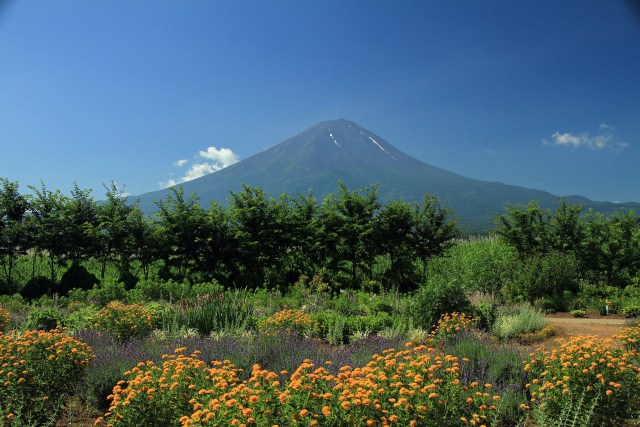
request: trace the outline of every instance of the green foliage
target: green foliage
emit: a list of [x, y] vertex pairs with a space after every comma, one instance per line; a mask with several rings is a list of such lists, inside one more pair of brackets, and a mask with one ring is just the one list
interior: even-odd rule
[[456, 281], [447, 281], [444, 277], [438, 276], [433, 276], [422, 286], [418, 289], [413, 300], [412, 314], [415, 321], [415, 326], [429, 329], [433, 327], [441, 316], [446, 313], [459, 312], [467, 312], [470, 308], [470, 302], [463, 288]]
[[61, 295], [66, 296], [71, 289], [80, 289], [89, 290], [95, 285], [99, 283], [98, 278], [87, 270], [84, 266], [77, 264], [72, 264], [70, 268], [64, 273], [56, 290]]
[[578, 274], [578, 263], [574, 255], [555, 252], [532, 255], [514, 265], [513, 277], [507, 288], [507, 294], [513, 301], [519, 298], [533, 303], [536, 299], [548, 296], [561, 295], [565, 291], [577, 291], [579, 287]]
[[27, 330], [41, 330], [48, 331], [63, 325], [63, 321], [64, 315], [59, 308], [52, 306], [46, 307], [34, 307], [29, 312], [24, 327]]
[[53, 281], [49, 278], [44, 276], [36, 276], [31, 278], [19, 292], [24, 298], [28, 300], [37, 299], [45, 295], [52, 294], [57, 287], [57, 283]]
[[423, 205], [415, 207], [413, 236], [415, 243], [415, 251], [419, 259], [422, 261], [423, 267], [422, 275], [424, 280], [426, 272], [427, 260], [444, 254], [446, 250], [453, 246], [453, 239], [459, 236], [460, 232], [452, 210], [442, 206], [434, 195], [424, 194]]
[[[99, 285], [93, 287], [86, 295], [88, 299], [100, 306], [105, 306], [112, 301], [119, 301], [126, 302], [128, 294], [124, 283], [110, 279], [102, 280]], [[78, 288], [73, 291], [78, 293]]]
[[518, 262], [517, 251], [503, 240], [495, 237], [485, 237], [483, 238], [475, 238], [459, 242], [448, 250], [443, 257], [433, 260], [428, 275], [443, 275], [449, 280], [455, 280], [469, 293], [481, 293], [499, 296], [505, 285], [513, 280], [513, 265]]

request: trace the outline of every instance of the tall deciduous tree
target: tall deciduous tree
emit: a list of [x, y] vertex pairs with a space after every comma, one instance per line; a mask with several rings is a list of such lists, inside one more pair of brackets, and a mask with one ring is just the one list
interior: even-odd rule
[[32, 228], [31, 226], [35, 249], [49, 256], [50, 278], [53, 283], [57, 281], [55, 264], [60, 264], [65, 253], [66, 242], [64, 237], [65, 235], [65, 207], [68, 199], [57, 190], [53, 192], [47, 189], [44, 183], [41, 184], [40, 188], [29, 186], [33, 193], [30, 199], [31, 211], [33, 217]]
[[390, 269], [388, 273], [388, 278], [391, 285], [400, 290], [410, 287], [407, 281], [413, 266], [413, 261], [416, 255], [415, 248], [415, 237], [413, 233], [415, 226], [415, 220], [414, 211], [409, 204], [396, 201], [387, 204], [382, 208], [376, 222], [376, 231], [377, 239], [381, 248], [382, 252], [388, 254], [390, 261]]
[[537, 201], [531, 200], [527, 206], [520, 206], [506, 205], [506, 214], [499, 214], [496, 219], [498, 223], [498, 234], [504, 237], [508, 243], [515, 247], [522, 259], [535, 253], [544, 253], [548, 251], [550, 238], [548, 225], [550, 221], [551, 213], [542, 209]]
[[416, 207], [414, 211], [414, 227], [413, 232], [415, 248], [416, 253], [422, 262], [423, 268], [422, 272], [423, 280], [426, 276], [426, 268], [428, 260], [433, 257], [440, 256], [449, 248], [453, 245], [453, 239], [459, 237], [460, 233], [457, 222], [454, 217], [451, 209], [443, 207], [435, 196], [425, 193], [422, 205]]
[[239, 280], [242, 280], [255, 287], [263, 285], [272, 286], [277, 284], [264, 283], [270, 271], [277, 267], [278, 261], [287, 248], [290, 237], [284, 223], [287, 208], [287, 204], [266, 195], [262, 189], [257, 187], [243, 186], [243, 191], [237, 193], [231, 192], [232, 199], [228, 209], [233, 237], [238, 246], [238, 266]]
[[376, 253], [374, 234], [374, 220], [380, 205], [378, 201], [378, 186], [372, 186], [363, 191], [359, 190], [349, 191], [344, 183], [339, 182], [339, 195], [332, 194], [328, 195], [323, 202], [320, 215], [320, 234], [324, 250], [323, 257], [327, 260], [329, 269], [335, 272], [348, 271], [350, 278], [350, 287], [358, 287], [358, 273], [363, 267], [370, 277], [371, 269]]
[[179, 278], [190, 278], [189, 273], [198, 265], [198, 261], [204, 241], [205, 219], [205, 212], [199, 203], [199, 198], [194, 194], [185, 199], [184, 190], [181, 186], [171, 188], [171, 193], [167, 195], [166, 199], [156, 202], [159, 209], [157, 226], [158, 225], [163, 248], [162, 252], [166, 267], [175, 269]]
[[30, 245], [24, 219], [29, 207], [26, 197], [20, 194], [19, 189], [19, 184], [16, 182], [11, 182], [6, 179], [0, 178], [0, 260], [2, 261], [7, 285], [11, 288], [13, 285], [13, 270], [18, 256], [26, 251]]
[[131, 226], [129, 218], [135, 206], [128, 204], [123, 189], [119, 189], [113, 181], [110, 186], [106, 187], [106, 191], [107, 202], [98, 206], [98, 224], [96, 236], [99, 246], [96, 252], [101, 262], [101, 278], [104, 278], [105, 274], [106, 266], [109, 261], [115, 261], [120, 271], [121, 275], [129, 271], [130, 262], [130, 258], [132, 254], [132, 247]]

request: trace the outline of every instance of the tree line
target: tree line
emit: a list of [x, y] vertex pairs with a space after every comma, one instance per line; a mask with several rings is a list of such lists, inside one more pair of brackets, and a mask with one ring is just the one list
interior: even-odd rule
[[568, 260], [575, 264], [578, 279], [596, 285], [605, 285], [621, 287], [636, 283], [640, 280], [640, 221], [633, 210], [616, 212], [608, 217], [592, 210], [585, 212], [582, 206], [569, 204], [563, 199], [554, 211], [540, 207], [538, 202], [532, 201], [527, 205], [507, 205], [504, 213], [496, 216], [497, 232], [517, 251], [522, 261], [527, 259], [534, 269], [540, 270], [546, 267], [545, 260]]
[[80, 189], [76, 183], [68, 196], [42, 185], [30, 188], [30, 194], [20, 194], [18, 182], [0, 179], [0, 256], [4, 274], [0, 294], [18, 291], [13, 278], [15, 266], [21, 256], [30, 253], [33, 264], [32, 280], [36, 274], [35, 263], [37, 258], [46, 259], [49, 267], [48, 281], [56, 292], [64, 293], [69, 290], [59, 288], [59, 268], [80, 269], [83, 261], [91, 259], [99, 262], [102, 279], [108, 265], [116, 265], [122, 278], [148, 277], [152, 266], [160, 266], [160, 278], [187, 281], [193, 283], [216, 280], [226, 286], [285, 288], [304, 276], [321, 275], [336, 288], [356, 288], [374, 279], [374, 271], [383, 259], [384, 271], [375, 275], [385, 287], [406, 290], [414, 289], [425, 277], [427, 260], [443, 253], [460, 233], [452, 211], [442, 206], [434, 196], [426, 194], [421, 205], [394, 201], [383, 204], [379, 201], [377, 186], [352, 191], [340, 182], [337, 194], [330, 194], [319, 203], [311, 194], [270, 196], [257, 187], [244, 186], [241, 192], [231, 192], [227, 206], [212, 201], [207, 209], [203, 208], [197, 195], [185, 195], [182, 187], [174, 187], [165, 199], [158, 201], [155, 215], [144, 215], [137, 202], [131, 203], [114, 183], [106, 187], [106, 200], [96, 202], [89, 189]]

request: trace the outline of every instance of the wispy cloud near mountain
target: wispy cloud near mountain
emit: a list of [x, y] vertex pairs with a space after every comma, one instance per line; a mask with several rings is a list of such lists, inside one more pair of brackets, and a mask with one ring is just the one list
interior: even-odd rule
[[551, 137], [551, 141], [546, 139], [542, 141], [546, 145], [551, 145], [576, 149], [585, 148], [592, 150], [613, 149], [617, 151], [621, 151], [629, 146], [629, 144], [617, 141], [612, 133], [613, 127], [603, 122], [599, 127], [600, 131], [597, 135], [592, 135], [587, 132], [576, 134], [568, 132], [564, 133], [556, 131]]
[[[159, 183], [160, 188], [164, 189], [175, 185], [196, 179], [210, 173], [218, 171], [239, 161], [239, 157], [230, 148], [218, 148], [211, 146], [204, 150], [200, 150], [194, 158], [194, 162], [189, 167], [182, 177], [175, 179], [170, 179], [164, 182]], [[176, 161], [172, 164], [178, 168], [184, 167], [190, 162], [184, 158]]]

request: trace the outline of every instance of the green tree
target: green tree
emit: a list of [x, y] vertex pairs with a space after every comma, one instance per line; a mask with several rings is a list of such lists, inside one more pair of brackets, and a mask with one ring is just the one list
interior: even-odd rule
[[150, 268], [155, 261], [161, 258], [161, 242], [159, 229], [154, 222], [143, 214], [137, 201], [133, 206], [128, 218], [129, 227], [132, 241], [132, 259], [139, 262], [145, 280], [149, 278]]
[[348, 190], [345, 183], [339, 182], [339, 195], [329, 194], [322, 203], [319, 220], [322, 251], [328, 269], [338, 275], [343, 271], [348, 272], [351, 287], [357, 287], [359, 274], [359, 270], [365, 269], [370, 277], [373, 261], [377, 253], [374, 238], [374, 220], [380, 205], [378, 201], [378, 186], [372, 186], [364, 190]]
[[414, 218], [413, 239], [415, 252], [422, 263], [422, 277], [424, 282], [426, 275], [427, 261], [431, 258], [443, 255], [447, 249], [453, 245], [453, 239], [459, 237], [460, 233], [457, 222], [454, 217], [451, 209], [442, 206], [436, 196], [425, 194], [422, 205], [414, 207]]
[[415, 221], [414, 210], [409, 204], [397, 201], [393, 201], [383, 206], [376, 220], [376, 238], [381, 248], [382, 252], [388, 254], [390, 261], [390, 269], [388, 273], [389, 283], [398, 289], [406, 290], [412, 287], [408, 282], [410, 274], [413, 269], [413, 261], [416, 255], [415, 248], [414, 235]]
[[108, 262], [112, 261], [116, 262], [120, 271], [121, 275], [129, 271], [132, 248], [131, 227], [129, 221], [130, 216], [134, 208], [134, 205], [129, 205], [123, 189], [119, 189], [113, 181], [109, 187], [105, 186], [107, 201], [98, 206], [98, 225], [96, 235], [98, 242], [96, 253], [101, 262], [101, 278], [104, 279], [106, 267]]
[[167, 195], [165, 200], [155, 202], [159, 208], [157, 226], [158, 226], [163, 249], [162, 254], [168, 274], [176, 275], [178, 279], [190, 278], [190, 273], [198, 266], [204, 240], [204, 234], [206, 222], [204, 209], [200, 206], [198, 197], [193, 193], [188, 199], [184, 195], [184, 188], [180, 187], [171, 187], [171, 193]]
[[226, 210], [223, 206], [216, 202], [212, 202], [205, 218], [203, 237], [203, 243], [200, 269], [204, 274], [208, 274], [217, 280], [221, 281], [228, 278], [234, 261], [236, 245], [233, 237], [229, 220]]
[[237, 193], [231, 192], [232, 199], [228, 209], [233, 239], [237, 244], [236, 272], [239, 280], [253, 287], [265, 285], [270, 288], [280, 283], [270, 283], [269, 276], [278, 269], [280, 260], [290, 247], [291, 239], [287, 222], [289, 206], [283, 198], [277, 200], [266, 194], [261, 188], [244, 185], [242, 191]]
[[550, 245], [549, 226], [551, 214], [548, 210], [543, 210], [537, 201], [531, 200], [527, 206], [519, 205], [515, 206], [508, 204], [505, 206], [506, 214], [499, 214], [496, 218], [498, 225], [497, 232], [510, 244], [515, 247], [522, 259], [535, 253], [544, 253], [548, 251]]
[[19, 184], [16, 182], [12, 182], [0, 177], [0, 258], [3, 264], [6, 282], [10, 289], [13, 285], [13, 271], [15, 263], [20, 255], [26, 252], [30, 245], [27, 232], [25, 225], [25, 216], [29, 207], [27, 198], [19, 193]]
[[98, 211], [97, 204], [93, 198], [90, 189], [80, 189], [75, 182], [74, 187], [71, 192], [63, 211], [64, 232], [62, 236], [64, 243], [64, 256], [69, 259], [74, 267], [79, 266], [81, 261], [92, 257], [98, 249], [98, 240], [96, 236], [98, 229]]
[[56, 265], [61, 265], [65, 252], [66, 242], [64, 238], [65, 232], [65, 209], [68, 199], [57, 190], [53, 192], [47, 189], [44, 183], [41, 182], [40, 188], [29, 186], [33, 193], [30, 199], [31, 213], [32, 218], [31, 225], [31, 230], [34, 241], [34, 245], [38, 252], [44, 253], [49, 258], [50, 274], [50, 280], [57, 283]]
[[553, 216], [549, 223], [549, 229], [551, 245], [554, 250], [564, 253], [568, 253], [577, 251], [582, 243], [584, 238], [584, 224], [581, 218], [581, 213], [584, 208], [580, 205], [571, 205], [567, 203], [565, 199], [562, 199], [557, 209], [554, 211]]

